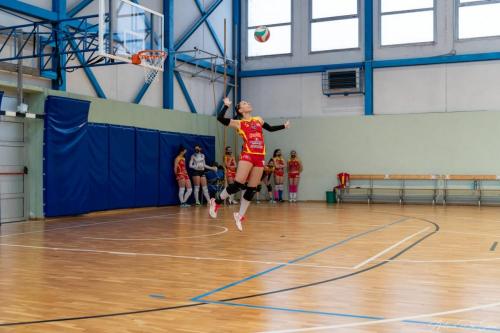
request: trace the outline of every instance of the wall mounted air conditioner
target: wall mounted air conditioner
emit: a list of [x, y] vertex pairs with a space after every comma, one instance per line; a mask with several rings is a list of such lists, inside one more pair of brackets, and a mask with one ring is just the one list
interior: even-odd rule
[[322, 84], [323, 94], [327, 96], [336, 95], [342, 95], [346, 96], [352, 94], [364, 94], [364, 82], [361, 68], [354, 68], [352, 69], [330, 70], [322, 73]]

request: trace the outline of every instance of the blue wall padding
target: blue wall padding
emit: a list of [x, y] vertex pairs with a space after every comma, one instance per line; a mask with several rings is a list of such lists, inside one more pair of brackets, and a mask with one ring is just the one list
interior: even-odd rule
[[135, 207], [135, 129], [130, 127], [110, 126], [109, 131], [109, 208], [113, 209], [128, 208]]
[[135, 194], [135, 206], [138, 207], [157, 206], [159, 202], [159, 183], [160, 167], [159, 162], [160, 158], [159, 143], [160, 137], [158, 131], [140, 129], [136, 129], [136, 155]]
[[87, 130], [87, 121], [90, 102], [66, 98], [49, 96], [45, 103], [44, 164], [44, 212], [47, 217], [53, 216], [74, 215], [88, 212], [89, 183], [88, 160], [89, 150]]
[[160, 177], [160, 181], [159, 205], [170, 205], [179, 203], [177, 187], [178, 187], [174, 172], [174, 161], [179, 151], [179, 148], [182, 143], [182, 136], [176, 133], [160, 132], [160, 159], [159, 163]]
[[99, 211], [109, 209], [109, 129], [108, 125], [98, 124], [89, 124], [88, 127], [89, 151], [89, 176], [90, 185], [88, 203], [88, 207], [89, 211]]
[[48, 96], [45, 106], [44, 157], [44, 197], [45, 217], [53, 216], [76, 215], [94, 211], [114, 209], [178, 204], [178, 188], [173, 169], [175, 157], [178, 153], [180, 145], [184, 145], [191, 152], [187, 157], [187, 164], [195, 144], [201, 145], [209, 163], [214, 162], [215, 152], [215, 137], [166, 132], [114, 125], [88, 123], [88, 115], [90, 102], [53, 96]]

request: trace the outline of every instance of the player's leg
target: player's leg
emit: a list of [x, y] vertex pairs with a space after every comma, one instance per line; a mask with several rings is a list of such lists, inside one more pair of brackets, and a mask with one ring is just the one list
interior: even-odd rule
[[241, 160], [239, 161], [234, 183], [228, 185], [221, 193], [218, 198], [211, 198], [210, 203], [209, 213], [212, 218], [216, 218], [219, 205], [223, 203], [229, 196], [237, 193], [246, 186], [244, 185], [253, 166], [251, 161]]
[[250, 172], [248, 179], [248, 185], [244, 194], [240, 202], [240, 209], [238, 213], [234, 213], [234, 216], [237, 228], [242, 232], [242, 222], [244, 219], [247, 210], [257, 190], [257, 186], [258, 186], [262, 177], [263, 170], [264, 170], [263, 166], [261, 167], [253, 167]]
[[184, 205], [185, 207], [189, 207], [190, 206], [187, 202], [193, 191], [191, 182], [189, 178], [187, 176], [187, 179], [185, 181], [186, 190], [184, 198]]
[[210, 199], [207, 182], [207, 179], [205, 175], [204, 175], [200, 177], [200, 182], [202, 189], [204, 198], [205, 198], [207, 203], [209, 203]]
[[194, 191], [194, 196], [196, 204], [196, 205], [200, 205], [199, 197], [199, 193], [200, 187], [201, 178], [199, 175], [195, 175], [194, 177], [193, 175]]

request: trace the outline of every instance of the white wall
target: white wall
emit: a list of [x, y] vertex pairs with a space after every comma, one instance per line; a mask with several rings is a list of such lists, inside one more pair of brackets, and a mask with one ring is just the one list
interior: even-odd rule
[[[484, 62], [376, 69], [374, 73], [374, 114], [416, 113], [488, 110], [500, 110], [498, 93], [500, 86], [500, 62], [496, 61]], [[247, 78], [242, 79], [243, 98], [251, 101], [262, 116], [303, 117], [338, 115], [358, 115], [363, 113], [364, 103], [362, 96], [340, 96], [324, 97], [321, 92], [321, 73]], [[432, 56], [489, 52], [500, 50], [500, 38], [493, 38], [457, 41], [454, 36], [454, 0], [438, 0], [436, 4], [437, 23], [436, 28], [436, 42], [423, 45], [413, 45], [380, 47], [378, 6], [380, 1], [374, 1], [374, 60], [427, 57]], [[245, 58], [246, 50], [246, 29], [242, 29], [243, 55], [242, 70], [254, 70], [274, 68], [293, 67], [363, 61], [363, 46], [357, 51], [342, 51], [313, 54], [309, 53], [309, 0], [292, 0], [293, 10], [293, 55], [251, 58]], [[243, 23], [246, 24], [246, 1], [242, 0], [243, 14]], [[361, 29], [361, 45], [363, 45], [363, 29]], [[363, 8], [361, 8], [361, 21], [363, 21]]]

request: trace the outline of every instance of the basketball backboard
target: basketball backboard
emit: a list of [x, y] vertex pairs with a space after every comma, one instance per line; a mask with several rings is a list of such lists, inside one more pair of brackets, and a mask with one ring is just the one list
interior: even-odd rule
[[[164, 50], [163, 39], [164, 18], [162, 14], [128, 0], [99, 0], [99, 52], [101, 56], [116, 60], [132, 63], [131, 56], [145, 50]], [[161, 62], [155, 67], [146, 63], [141, 63], [141, 66], [163, 70], [163, 62]]]

